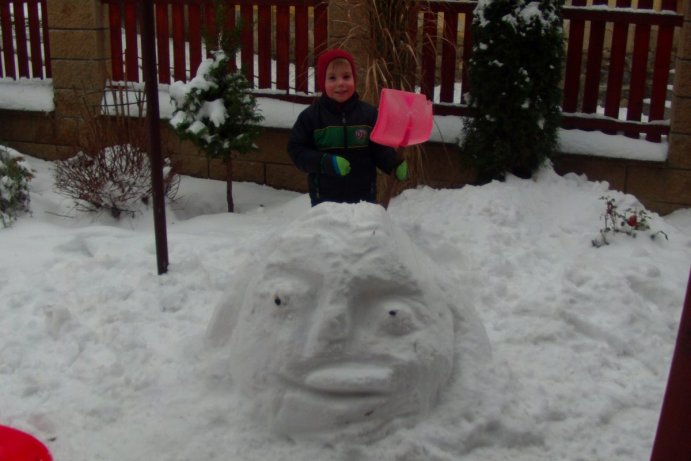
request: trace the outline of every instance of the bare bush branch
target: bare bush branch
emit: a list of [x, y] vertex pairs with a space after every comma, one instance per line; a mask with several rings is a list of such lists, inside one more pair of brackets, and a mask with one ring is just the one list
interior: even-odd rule
[[[134, 105], [130, 103], [131, 94], [125, 89], [111, 89], [107, 99], [113, 103], [108, 106], [110, 116], [101, 114], [101, 105], [89, 105], [86, 92], [77, 95], [82, 103], [81, 134], [74, 148], [76, 155], [66, 160], [56, 162], [55, 183], [58, 192], [73, 199], [78, 210], [90, 212], [107, 211], [116, 219], [123, 213], [134, 216], [142, 204], [146, 205], [152, 192], [150, 162], [145, 149], [148, 137], [147, 127], [143, 115], [143, 98], [135, 97]], [[167, 158], [164, 176], [164, 185], [167, 196], [171, 199], [176, 195], [179, 179]]]

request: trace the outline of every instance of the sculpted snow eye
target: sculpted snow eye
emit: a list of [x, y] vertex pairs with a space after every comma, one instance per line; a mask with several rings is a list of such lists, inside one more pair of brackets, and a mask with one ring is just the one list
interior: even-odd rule
[[301, 299], [304, 297], [299, 294], [289, 291], [273, 292], [267, 301], [273, 310], [277, 312], [282, 312], [292, 310], [301, 304]]
[[289, 310], [300, 309], [308, 305], [308, 302], [314, 289], [312, 286], [311, 277], [300, 273], [292, 274], [281, 273], [281, 274], [269, 277], [264, 281], [256, 286], [256, 291], [258, 298], [262, 300], [267, 312], [276, 312]]
[[411, 312], [408, 306], [398, 305], [394, 307], [389, 306], [384, 309], [385, 314], [381, 315], [380, 324], [380, 329], [384, 332], [396, 336], [402, 336], [418, 330], [420, 327], [419, 323]]

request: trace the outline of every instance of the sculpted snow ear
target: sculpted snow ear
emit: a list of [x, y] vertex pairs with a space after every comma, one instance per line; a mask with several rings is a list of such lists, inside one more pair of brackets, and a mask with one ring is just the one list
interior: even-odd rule
[[207, 330], [206, 337], [207, 343], [213, 347], [220, 347], [226, 344], [232, 335], [235, 328], [242, 305], [245, 294], [245, 290], [250, 279], [248, 271], [244, 270], [232, 283], [232, 289], [227, 290], [220, 299], [215, 308]]
[[239, 305], [229, 301], [230, 296], [225, 295], [222, 301], [223, 308], [216, 308], [214, 312], [206, 334], [207, 343], [213, 347], [220, 347], [227, 343], [231, 335], [233, 327], [237, 320], [237, 313]]

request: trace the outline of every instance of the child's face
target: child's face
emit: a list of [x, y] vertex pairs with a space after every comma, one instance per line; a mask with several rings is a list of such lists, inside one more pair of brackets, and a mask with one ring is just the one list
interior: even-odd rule
[[343, 103], [352, 97], [355, 91], [355, 82], [350, 63], [344, 59], [335, 59], [327, 65], [324, 89], [328, 97], [339, 103]]

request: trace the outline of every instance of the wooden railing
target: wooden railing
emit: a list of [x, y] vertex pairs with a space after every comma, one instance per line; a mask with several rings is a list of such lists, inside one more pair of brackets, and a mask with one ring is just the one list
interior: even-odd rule
[[2, 35], [0, 58], [0, 77], [16, 79], [23, 78], [43, 79], [51, 77], [51, 70], [50, 49], [48, 37], [46, 0], [0, 0], [0, 31]]
[[[637, 9], [631, 8], [631, 0], [611, 0], [617, 7], [607, 7], [607, 0], [572, 0], [563, 10], [567, 46], [564, 76], [563, 126], [639, 137], [643, 133], [649, 140], [658, 141], [670, 131], [666, 112], [675, 31], [683, 25], [683, 16], [677, 13], [681, 0], [659, 0], [660, 10], [653, 10], [653, 0], [637, 0]], [[229, 0], [224, 4], [231, 13], [226, 27], [232, 29], [241, 24], [241, 50], [236, 57], [235, 65], [242, 68], [258, 92], [266, 96], [308, 102], [314, 98], [314, 60], [328, 42], [327, 2], [320, 0]], [[411, 18], [411, 32], [416, 36], [420, 63], [416, 73], [420, 90], [435, 102], [435, 114], [467, 114], [464, 97], [468, 90], [467, 71], [472, 48], [471, 26], [475, 2], [450, 2], [431, 0], [421, 2], [416, 17]], [[214, 0], [155, 0], [158, 70], [159, 83], [190, 79], [207, 51], [202, 39], [203, 30], [213, 32], [215, 17]], [[0, 77], [46, 78], [51, 76], [45, 0], [0, 0], [0, 19], [2, 27]], [[141, 61], [137, 21], [137, 0], [101, 0], [108, 8], [113, 81], [118, 82], [142, 82]]]

